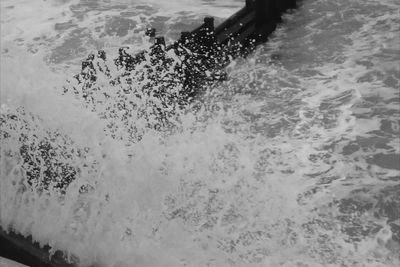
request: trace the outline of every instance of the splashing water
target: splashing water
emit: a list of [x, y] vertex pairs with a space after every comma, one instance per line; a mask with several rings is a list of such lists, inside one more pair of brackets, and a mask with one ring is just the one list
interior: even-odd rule
[[[65, 252], [81, 266], [398, 266], [400, 262], [400, 113], [399, 104], [400, 68], [399, 6], [396, 1], [320, 0], [304, 0], [300, 9], [284, 17], [284, 22], [269, 41], [248, 58], [235, 61], [227, 68], [229, 80], [210, 87], [208, 93], [184, 110], [175, 110], [172, 127], [155, 130], [137, 116], [128, 122], [142, 131], [140, 140], [131, 141], [123, 120], [115, 120], [119, 139], [109, 133], [109, 122], [104, 115], [107, 105], [92, 109], [81, 99], [62, 92], [87, 53], [103, 48], [111, 55], [120, 46], [129, 45], [135, 52], [145, 46], [142, 30], [152, 24], [173, 39], [180, 30], [190, 30], [206, 12], [223, 19], [242, 5], [241, 1], [193, 1], [189, 7], [179, 0], [161, 1], [74, 1], [34, 2], [22, 1], [1, 1], [1, 142], [0, 227], [31, 236], [39, 242]], [[151, 115], [153, 107], [141, 102], [140, 111]], [[101, 82], [100, 92], [113, 92], [114, 88]], [[112, 68], [111, 75], [118, 75], [118, 70]]]

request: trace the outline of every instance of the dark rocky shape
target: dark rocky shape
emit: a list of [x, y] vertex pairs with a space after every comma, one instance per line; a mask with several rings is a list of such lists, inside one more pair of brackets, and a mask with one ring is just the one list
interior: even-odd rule
[[25, 237], [10, 231], [7, 232], [0, 228], [0, 256], [7, 258], [32, 267], [51, 267], [55, 266], [60, 267], [73, 267], [78, 265], [72, 263], [68, 263], [64, 254], [60, 251], [55, 252], [53, 256], [50, 257], [50, 247], [48, 246], [40, 247], [38, 243], [32, 241], [32, 237]]

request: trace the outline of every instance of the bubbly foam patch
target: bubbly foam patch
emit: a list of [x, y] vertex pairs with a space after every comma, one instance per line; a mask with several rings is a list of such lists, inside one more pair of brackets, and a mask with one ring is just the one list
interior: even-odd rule
[[[398, 10], [393, 1], [305, 1], [299, 11], [284, 17], [285, 22], [266, 45], [257, 50], [253, 56], [233, 62], [228, 68], [229, 81], [213, 86], [201, 102], [180, 115], [176, 128], [158, 131], [146, 129], [141, 141], [128, 146], [106, 134], [106, 124], [98, 114], [85, 108], [81, 100], [61, 94], [65, 81], [73, 74], [53, 72], [43, 59], [71, 47], [78, 50], [87, 47], [86, 33], [99, 36], [108, 31], [126, 36], [111, 37], [110, 46], [117, 46], [136, 34], [130, 21], [114, 21], [124, 8], [153, 18], [159, 12], [175, 14], [173, 18], [190, 24], [191, 17], [181, 13], [181, 1], [155, 3], [139, 8], [140, 3], [67, 2], [43, 3], [50, 7], [38, 17], [22, 19], [19, 10], [28, 10], [32, 3], [18, 2], [12, 11], [5, 11], [10, 2], [2, 0], [2, 12], [7, 12], [7, 19], [2, 15], [2, 25], [14, 20], [22, 25], [1, 32], [9, 51], [1, 53], [1, 140], [0, 221], [2, 228], [16, 231], [69, 254], [71, 259], [83, 266], [232, 266], [393, 266], [399, 265], [399, 155], [398, 92], [399, 78], [397, 36]], [[43, 182], [46, 178], [43, 153], [52, 153], [52, 166], [74, 166], [75, 174], [65, 191], [49, 186], [43, 190]], [[23, 38], [28, 46], [39, 33], [64, 37], [40, 47], [36, 54], [26, 53], [13, 38]], [[200, 10], [217, 10], [214, 5], [231, 10], [237, 2], [228, 3], [229, 8], [197, 1], [190, 7], [195, 14]], [[65, 64], [79, 64], [76, 55], [68, 54], [52, 68]], [[32, 180], [27, 172], [27, 163], [32, 163], [38, 171]], [[17, 31], [30, 24], [39, 26], [31, 31]], [[65, 20], [58, 20], [60, 10], [66, 13]], [[133, 21], [143, 16], [124, 14]], [[56, 24], [44, 21], [56, 15]], [[23, 145], [29, 156], [20, 152]], [[43, 139], [51, 148], [43, 148]], [[111, 90], [104, 83], [101, 90]]]

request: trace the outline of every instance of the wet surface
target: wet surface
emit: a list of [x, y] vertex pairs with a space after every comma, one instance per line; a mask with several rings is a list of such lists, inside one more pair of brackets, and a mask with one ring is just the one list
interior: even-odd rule
[[[35, 131], [35, 136], [43, 136], [56, 125], [73, 136], [77, 142], [91, 147], [90, 156], [73, 163], [83, 170], [89, 165], [93, 167], [81, 176], [64, 197], [53, 195], [41, 198], [33, 195], [6, 193], [0, 223], [13, 225], [17, 230], [37, 233], [34, 237], [79, 256], [83, 263], [100, 262], [110, 266], [123, 266], [133, 261], [142, 266], [157, 266], [161, 262], [176, 266], [309, 266], [394, 266], [400, 261], [400, 111], [399, 26], [398, 5], [395, 1], [333, 1], [317, 0], [303, 1], [299, 10], [284, 16], [284, 22], [268, 42], [247, 58], [238, 60], [227, 67], [229, 81], [214, 86], [201, 98], [199, 111], [193, 113], [190, 108], [178, 120], [176, 130], [158, 133], [148, 129], [142, 141], [128, 148], [104, 135], [102, 120], [93, 111], [83, 119], [80, 105], [57, 109], [61, 103], [79, 101], [61, 96], [61, 101], [44, 89], [25, 95], [33, 86], [49, 84], [56, 95], [82, 60], [92, 51], [104, 49], [111, 53], [124, 44], [138, 50], [142, 44], [143, 31], [149, 26], [156, 27], [159, 33], [173, 40], [184, 30], [190, 30], [198, 26], [205, 14], [217, 15], [217, 23], [243, 5], [241, 1], [198, 1], [184, 5], [179, 1], [80, 1], [60, 2], [37, 7], [23, 1], [16, 3], [2, 2], [2, 68], [7, 63], [9, 82], [2, 80], [2, 88], [13, 100], [9, 102], [2, 100], [2, 111], [15, 108], [12, 103], [21, 103], [39, 117], [49, 117]], [[12, 171], [2, 174], [3, 184], [12, 192], [22, 192], [6, 182], [19, 178]], [[47, 66], [54, 69], [55, 73], [45, 74], [39, 57], [45, 58]], [[89, 184], [94, 190], [85, 194], [76, 193], [82, 184]], [[7, 170], [18, 172], [18, 159], [7, 163]], [[98, 92], [113, 92], [113, 87], [103, 86]], [[12, 152], [15, 143], [1, 140]], [[37, 25], [27, 31], [29, 24]], [[62, 76], [54, 81], [52, 75]]]

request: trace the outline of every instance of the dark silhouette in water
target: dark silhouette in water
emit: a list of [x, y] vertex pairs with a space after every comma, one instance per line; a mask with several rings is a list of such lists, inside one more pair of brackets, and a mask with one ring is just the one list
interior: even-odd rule
[[0, 256], [19, 262], [28, 266], [37, 267], [72, 267], [77, 265], [75, 264], [66, 262], [63, 254], [61, 251], [57, 251], [52, 257], [49, 257], [51, 248], [47, 245], [41, 248], [38, 243], [34, 242], [30, 236], [26, 238], [21, 235], [15, 233], [10, 231], [8, 233], [0, 229]]

